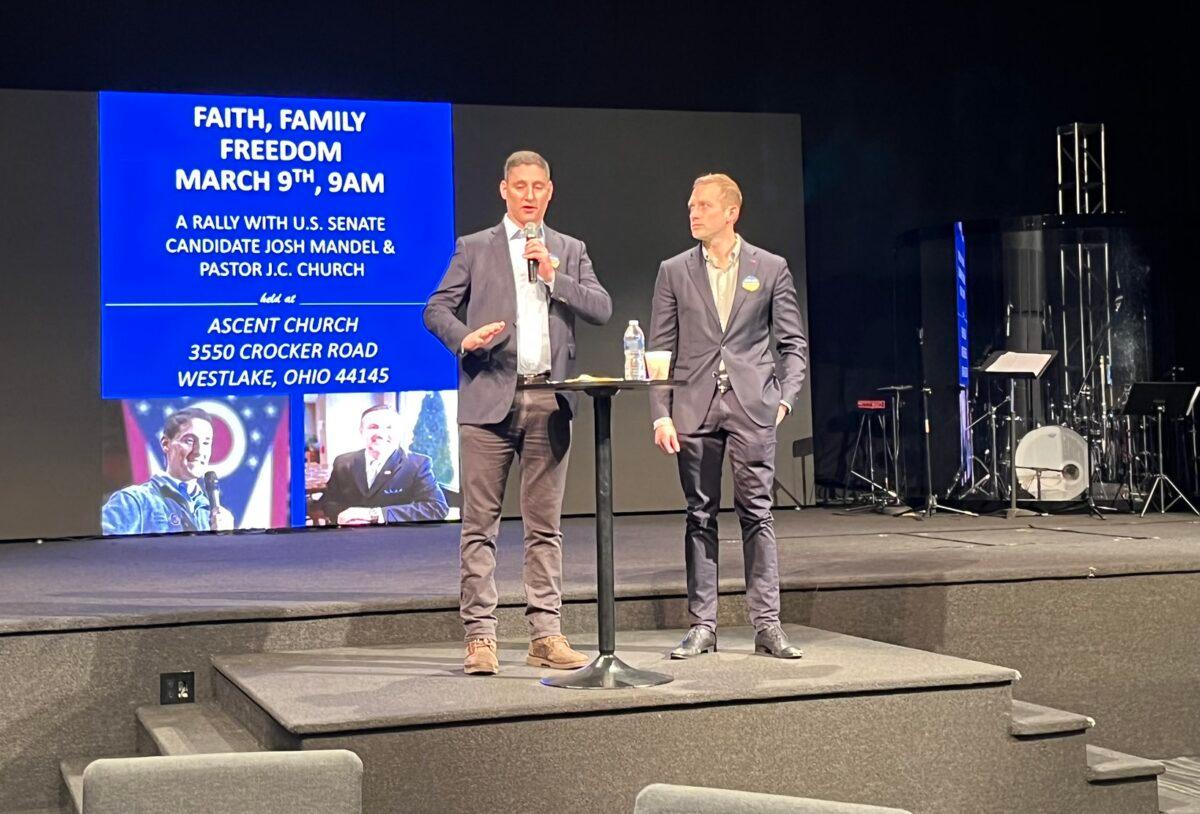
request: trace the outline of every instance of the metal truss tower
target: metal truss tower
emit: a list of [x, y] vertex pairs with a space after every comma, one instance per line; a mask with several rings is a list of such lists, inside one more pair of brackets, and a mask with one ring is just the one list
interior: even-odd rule
[[1103, 124], [1073, 124], [1057, 127], [1058, 211], [1059, 215], [1074, 214], [1087, 215], [1108, 213], [1105, 162], [1105, 130]]
[[[1109, 430], [1115, 405], [1110, 371], [1114, 355], [1112, 321], [1123, 300], [1110, 272], [1110, 250], [1107, 229], [1082, 226], [1066, 233], [1060, 247], [1060, 274], [1058, 289], [1058, 324], [1054, 326], [1062, 349], [1061, 369], [1065, 414], [1087, 438], [1098, 437], [1103, 461], [1112, 443]], [[1058, 211], [1061, 216], [1100, 216], [1108, 212], [1106, 181], [1104, 125], [1075, 123], [1057, 127]]]

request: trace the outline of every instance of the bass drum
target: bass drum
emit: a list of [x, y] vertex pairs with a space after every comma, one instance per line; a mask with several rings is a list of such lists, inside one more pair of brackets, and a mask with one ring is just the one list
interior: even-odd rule
[[1079, 434], [1066, 426], [1048, 425], [1030, 431], [1018, 443], [1015, 457], [1018, 484], [1033, 498], [1048, 501], [1066, 501], [1076, 499], [1086, 491], [1088, 484], [1086, 469], [1087, 455], [1086, 440]]

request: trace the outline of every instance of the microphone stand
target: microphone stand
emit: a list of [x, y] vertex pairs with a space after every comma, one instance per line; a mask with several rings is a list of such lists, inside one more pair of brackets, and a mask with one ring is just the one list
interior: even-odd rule
[[[1091, 387], [1085, 378], [1081, 388], [1085, 416], [1083, 425], [1085, 446], [1085, 456], [1087, 471], [1087, 486], [1085, 492], [1085, 503], [1089, 514], [1101, 520], [1106, 520], [1094, 497], [1094, 477], [1092, 457], [1092, 438], [1091, 434], [1092, 424], [1090, 391]], [[1115, 512], [1115, 507], [1109, 509]]]
[[923, 426], [925, 482], [926, 487], [925, 506], [923, 512], [916, 514], [919, 519], [931, 518], [938, 510], [946, 511], [968, 516], [978, 516], [978, 513], [939, 504], [933, 487], [932, 478], [931, 423], [929, 409], [929, 396], [932, 391], [927, 382], [924, 358], [924, 345], [923, 328], [918, 328], [919, 358], [921, 369], [922, 418]]

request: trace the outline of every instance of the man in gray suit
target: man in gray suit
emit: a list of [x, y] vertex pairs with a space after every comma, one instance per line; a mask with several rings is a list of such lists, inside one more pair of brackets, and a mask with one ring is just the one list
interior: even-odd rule
[[498, 226], [459, 238], [445, 275], [424, 310], [425, 326], [458, 356], [460, 448], [462, 467], [463, 503], [460, 548], [461, 614], [466, 634], [465, 671], [469, 674], [495, 674], [499, 670], [496, 654], [496, 618], [495, 549], [506, 480], [514, 457], [519, 457], [525, 550], [523, 578], [527, 602], [526, 617], [531, 638], [528, 664], [567, 670], [585, 665], [587, 657], [572, 649], [560, 629], [562, 552], [560, 523], [572, 421], [578, 396], [525, 388], [530, 384], [573, 377], [576, 366], [575, 318], [602, 326], [612, 315], [611, 299], [594, 274], [584, 243], [546, 227], [542, 220], [553, 193], [548, 162], [534, 151], [517, 151], [507, 159], [499, 190], [508, 211]]
[[[710, 174], [696, 179], [688, 205], [691, 234], [700, 244], [661, 263], [655, 285], [648, 349], [673, 351], [674, 377], [687, 383], [673, 391], [651, 390], [655, 444], [666, 453], [678, 455], [678, 468], [687, 504], [685, 546], [690, 629], [671, 658], [684, 658], [716, 650], [718, 567], [717, 523], [724, 452], [729, 449], [734, 480], [734, 505], [742, 530], [747, 606], [756, 631], [755, 651], [783, 658], [800, 658], [801, 651], [790, 644], [779, 622], [779, 585], [776, 544], [771, 505], [777, 427], [792, 410], [804, 382], [807, 347], [792, 276], [784, 259], [750, 244], [734, 231], [743, 200], [737, 184], [726, 174]], [[778, 365], [771, 354], [771, 332], [779, 358]]]

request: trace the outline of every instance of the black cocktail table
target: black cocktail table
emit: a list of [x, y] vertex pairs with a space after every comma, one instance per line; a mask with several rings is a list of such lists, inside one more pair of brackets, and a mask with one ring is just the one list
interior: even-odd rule
[[615, 613], [613, 539], [611, 420], [611, 400], [620, 390], [648, 391], [652, 388], [680, 386], [684, 382], [673, 380], [586, 380], [549, 382], [526, 385], [526, 389], [553, 390], [557, 392], [582, 391], [593, 399], [594, 413], [596, 504], [597, 587], [597, 607], [599, 654], [589, 665], [565, 675], [543, 678], [541, 683], [547, 686], [588, 689], [619, 689], [654, 686], [670, 682], [674, 678], [666, 674], [636, 669], [623, 662], [615, 653]]

